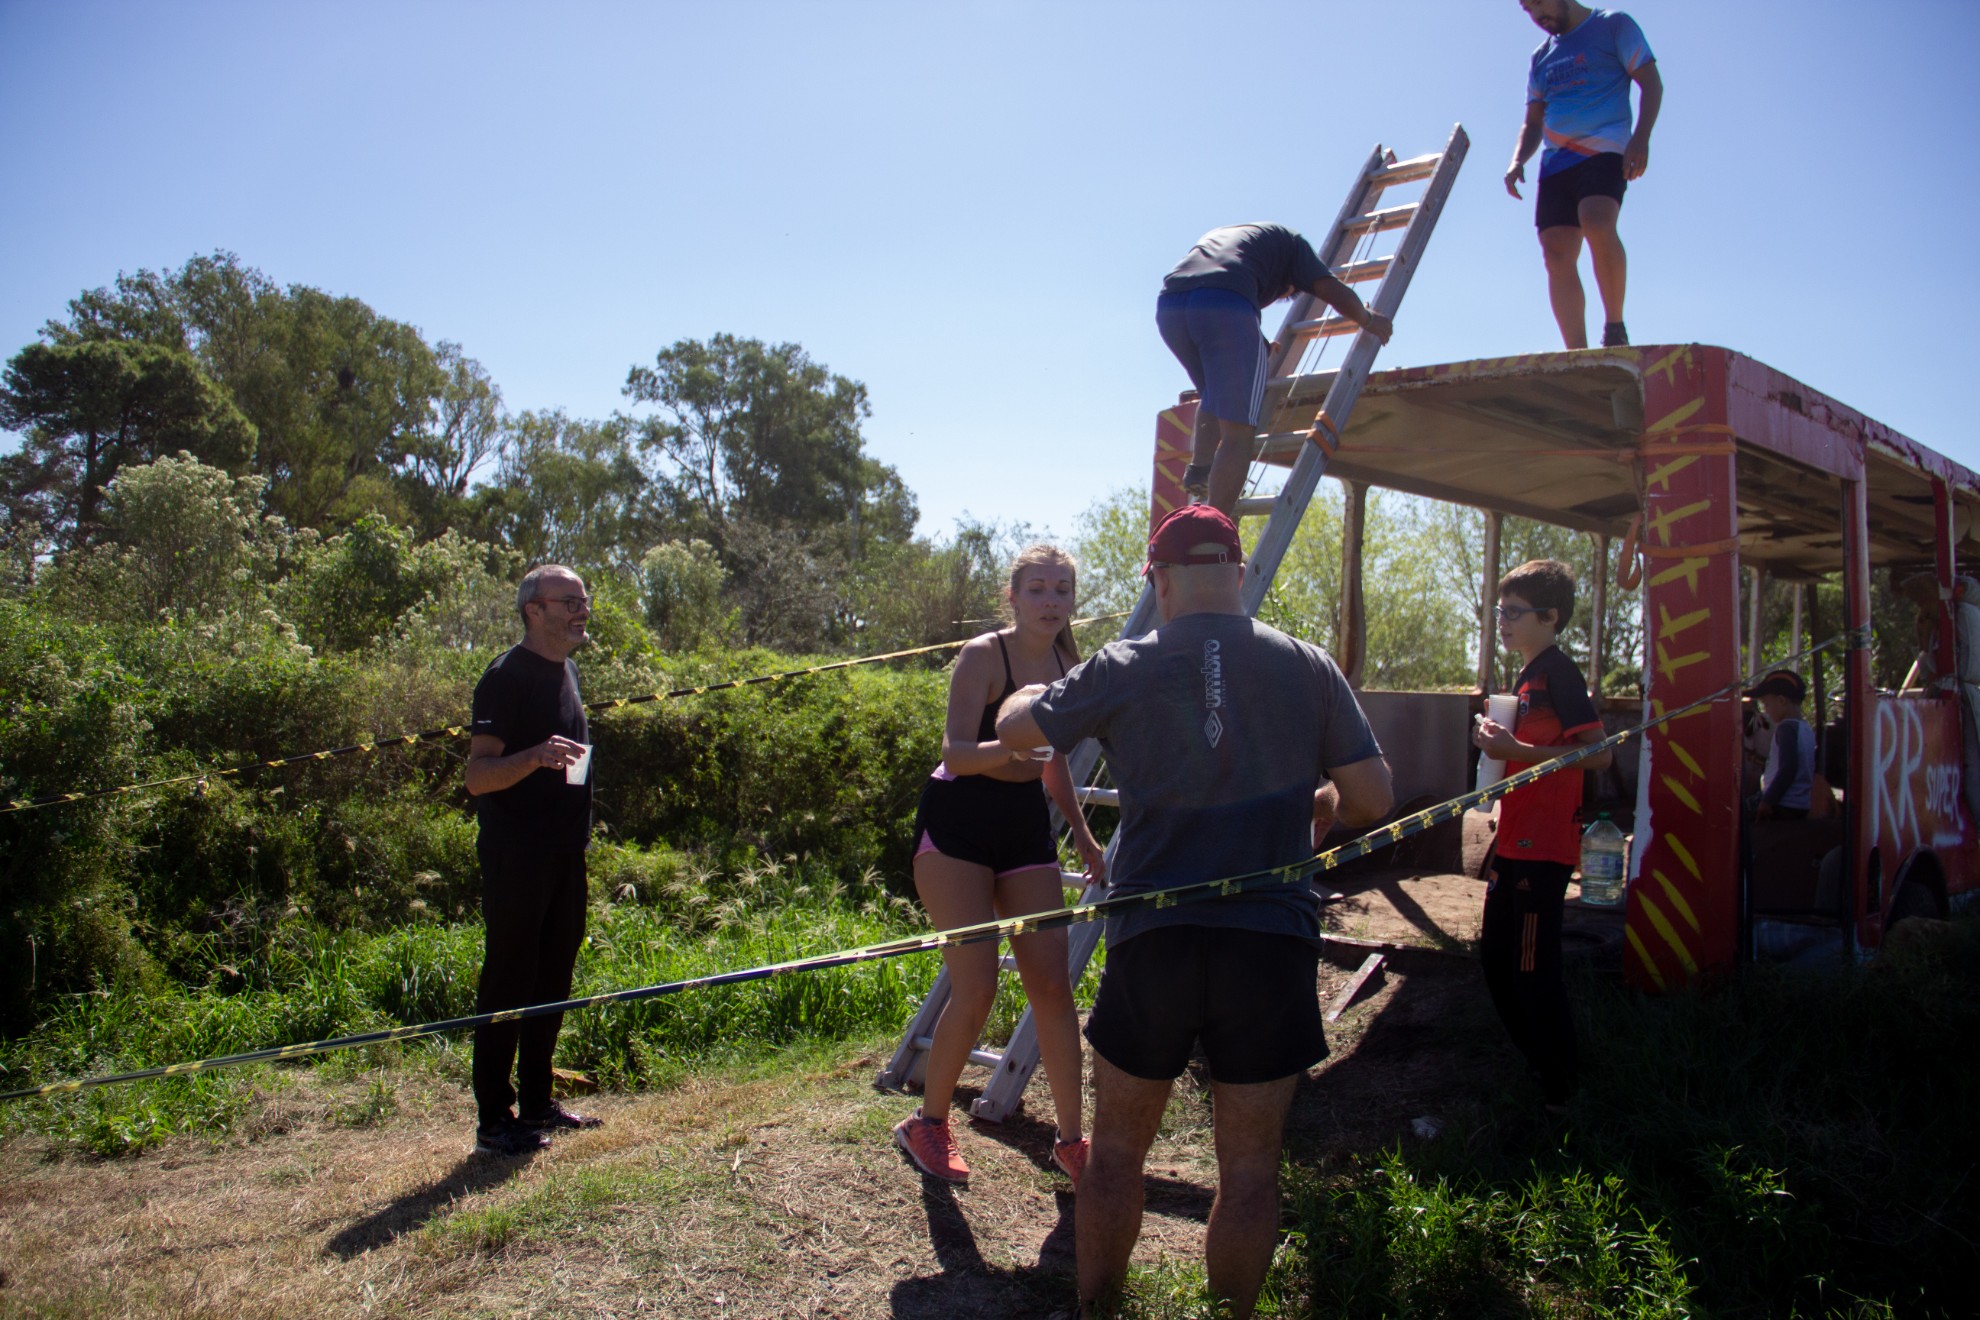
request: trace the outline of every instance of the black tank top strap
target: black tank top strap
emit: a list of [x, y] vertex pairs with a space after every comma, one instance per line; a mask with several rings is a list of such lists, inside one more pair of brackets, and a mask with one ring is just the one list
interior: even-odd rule
[[978, 740], [982, 742], [996, 741], [997, 737], [995, 728], [997, 714], [1004, 700], [1017, 691], [1005, 642], [1000, 632], [992, 634], [996, 639], [1004, 665], [1006, 681], [998, 697], [986, 706], [979, 725]]

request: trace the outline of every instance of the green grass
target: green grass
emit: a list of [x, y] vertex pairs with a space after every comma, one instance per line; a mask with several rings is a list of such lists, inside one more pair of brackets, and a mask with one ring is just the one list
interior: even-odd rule
[[[1722, 1318], [1955, 1316], [1971, 1313], [1973, 1244], [1980, 1239], [1980, 1066], [1980, 920], [1955, 924], [1942, 945], [1827, 979], [1756, 967], [1719, 992], [1646, 1000], [1591, 972], [1573, 986], [1584, 1047], [1584, 1087], [1565, 1126], [1542, 1119], [1525, 1091], [1483, 1097], [1470, 1112], [1447, 1114], [1443, 1138], [1320, 1167], [1288, 1166], [1283, 1182], [1289, 1223], [1260, 1311], [1270, 1316], [1435, 1318], [1516, 1317]], [[1135, 1272], [1125, 1314], [1138, 1317], [1211, 1315], [1200, 1269], [1185, 1262]]]
[[[257, 960], [201, 987], [137, 986], [64, 999], [27, 1037], [0, 1045], [0, 1083], [10, 1086], [121, 1071], [471, 1014], [480, 957], [479, 926], [426, 924], [375, 935], [299, 928]], [[839, 1040], [901, 1023], [934, 977], [934, 955], [922, 955], [576, 1012], [566, 1016], [557, 1061], [617, 1088], [663, 1084], [684, 1071], [756, 1057], [804, 1040]], [[895, 938], [913, 925], [900, 906], [828, 902], [746, 914], [696, 932], [662, 909], [632, 906], [594, 907], [574, 989], [576, 995], [684, 979]], [[131, 1084], [0, 1107], [0, 1135], [32, 1130], [100, 1155], [139, 1150], [179, 1132], [221, 1139], [237, 1134], [268, 1092], [288, 1085], [295, 1066], [252, 1065], [224, 1071]], [[432, 1068], [465, 1084], [464, 1038], [329, 1054], [316, 1066], [325, 1080], [345, 1083], [390, 1060]], [[334, 1116], [347, 1124], [380, 1122], [398, 1103], [383, 1082], [371, 1081], [369, 1090], [343, 1104]]]

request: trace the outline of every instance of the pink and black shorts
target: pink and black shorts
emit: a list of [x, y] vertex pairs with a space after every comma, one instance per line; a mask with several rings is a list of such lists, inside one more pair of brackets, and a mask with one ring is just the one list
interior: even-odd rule
[[950, 778], [932, 776], [924, 785], [915, 819], [916, 855], [930, 851], [987, 867], [999, 878], [1029, 869], [1059, 864], [1046, 796], [1041, 781], [1011, 782], [973, 774]]

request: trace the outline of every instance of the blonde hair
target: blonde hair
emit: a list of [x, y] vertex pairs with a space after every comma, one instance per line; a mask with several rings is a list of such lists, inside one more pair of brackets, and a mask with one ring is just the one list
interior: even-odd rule
[[[1020, 551], [1012, 562], [1008, 584], [1004, 596], [1002, 612], [1007, 622], [1014, 622], [1015, 617], [1011, 601], [1020, 586], [1026, 570], [1036, 567], [1063, 568], [1073, 575], [1077, 584], [1077, 565], [1073, 557], [1061, 548], [1047, 543], [1036, 543]], [[1054, 639], [1055, 644], [1077, 661], [1080, 655], [1069, 618]]]

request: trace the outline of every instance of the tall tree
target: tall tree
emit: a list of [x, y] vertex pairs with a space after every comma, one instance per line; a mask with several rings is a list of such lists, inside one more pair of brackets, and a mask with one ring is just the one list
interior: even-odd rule
[[865, 455], [859, 426], [871, 412], [865, 387], [812, 361], [801, 347], [717, 334], [708, 341], [683, 340], [660, 352], [654, 365], [632, 368], [623, 393], [636, 402], [657, 405], [663, 412], [638, 422], [640, 445], [659, 462], [658, 489], [690, 526], [707, 531], [719, 548], [731, 522], [744, 520], [811, 533], [843, 529], [852, 551], [874, 541], [910, 537], [917, 510], [894, 469]]
[[475, 493], [478, 530], [517, 551], [528, 563], [559, 562], [586, 569], [607, 568], [636, 577], [642, 548], [660, 539], [661, 520], [652, 506], [650, 481], [637, 459], [625, 419], [597, 422], [571, 418], [561, 410], [524, 412], [511, 421], [501, 437], [495, 480]]
[[183, 451], [211, 466], [242, 472], [255, 452], [256, 430], [184, 349], [149, 343], [84, 341], [67, 344], [32, 343], [10, 360], [0, 387], [0, 426], [23, 435], [22, 449], [0, 461], [0, 479], [13, 523], [32, 518], [51, 529], [65, 547], [86, 544], [102, 536], [101, 506], [105, 491], [121, 469]]
[[466, 477], [490, 455], [501, 404], [487, 373], [452, 344], [428, 345], [416, 328], [381, 316], [360, 300], [300, 285], [281, 287], [228, 252], [193, 258], [177, 271], [121, 274], [112, 286], [85, 292], [70, 302], [67, 317], [46, 323], [42, 338], [56, 347], [88, 342], [145, 342], [190, 353], [228, 393], [259, 434], [256, 470], [269, 478], [269, 507], [298, 526], [346, 525], [369, 510], [427, 524], [447, 515], [464, 492]]
[[432, 403], [431, 425], [413, 434], [407, 446], [401, 476], [421, 534], [433, 536], [460, 520], [471, 480], [494, 455], [500, 443], [504, 421], [501, 392], [479, 362], [465, 356], [458, 344], [441, 340], [433, 353], [444, 382]]

